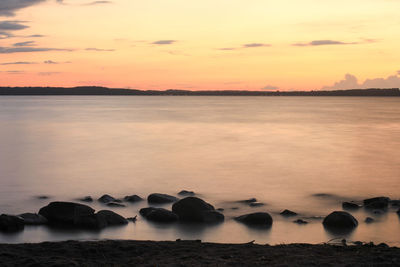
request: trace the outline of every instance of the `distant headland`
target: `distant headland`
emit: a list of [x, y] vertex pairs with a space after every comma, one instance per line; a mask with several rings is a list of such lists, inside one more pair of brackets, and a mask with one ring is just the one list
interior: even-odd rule
[[0, 87], [0, 95], [120, 95], [169, 96], [367, 96], [375, 96], [396, 97], [400, 96], [400, 88], [382, 89], [375, 88], [369, 89], [356, 89], [344, 90], [322, 91], [257, 91], [235, 90], [218, 90], [196, 91], [171, 89], [167, 90], [145, 90], [129, 89], [111, 88], [91, 86], [86, 86], [82, 87]]

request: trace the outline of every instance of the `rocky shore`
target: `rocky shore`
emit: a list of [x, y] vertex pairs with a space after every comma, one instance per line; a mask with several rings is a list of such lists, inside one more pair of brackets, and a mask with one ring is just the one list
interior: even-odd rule
[[274, 246], [252, 244], [226, 244], [204, 243], [200, 241], [168, 241], [164, 242], [146, 241], [119, 241], [95, 241], [89, 242], [70, 241], [55, 243], [48, 242], [35, 244], [18, 244], [14, 245], [0, 244], [0, 266], [7, 266], [400, 266], [400, 248], [389, 247], [384, 244], [377, 245], [369, 244], [363, 244], [348, 246], [342, 242], [340, 246], [324, 244], [319, 245], [299, 244], [282, 245]]

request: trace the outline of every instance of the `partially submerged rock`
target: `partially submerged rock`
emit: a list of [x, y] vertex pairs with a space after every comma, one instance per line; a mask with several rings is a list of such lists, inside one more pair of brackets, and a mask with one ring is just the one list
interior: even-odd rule
[[361, 208], [361, 206], [355, 203], [351, 202], [343, 202], [342, 204], [342, 208], [345, 210], [359, 210], [357, 209]]
[[193, 196], [196, 194], [192, 191], [185, 190], [181, 190], [178, 194], [178, 195], [183, 196]]
[[253, 202], [248, 204], [250, 205], [248, 206], [253, 207], [258, 207], [263, 206], [266, 204], [259, 202]]
[[150, 194], [147, 199], [149, 203], [160, 204], [172, 203], [178, 201], [179, 199], [173, 196], [166, 194], [156, 193], [152, 193], [154, 194]]
[[20, 217], [23, 219], [25, 225], [43, 225], [48, 223], [48, 220], [43, 216], [39, 214], [33, 213], [24, 213], [17, 216]]
[[135, 195], [131, 195], [129, 196], [125, 196], [124, 199], [125, 201], [133, 203], [141, 201], [143, 201], [143, 198], [139, 197], [141, 196]]
[[365, 219], [365, 223], [369, 223], [368, 224], [373, 222], [376, 220], [372, 219], [374, 218], [368, 217]]
[[286, 209], [279, 214], [286, 217], [296, 216], [298, 215], [297, 213], [287, 209]]
[[86, 196], [84, 197], [79, 199], [79, 201], [86, 202], [93, 202], [93, 198], [90, 196]]
[[335, 229], [352, 229], [358, 226], [358, 221], [350, 214], [346, 212], [342, 211], [335, 211], [330, 214], [323, 220], [323, 224], [326, 228]]
[[178, 216], [174, 213], [168, 210], [162, 208], [158, 208], [150, 207], [148, 208], [144, 208], [139, 211], [141, 215], [147, 219], [147, 220], [152, 221], [165, 223], [174, 222], [178, 220]]
[[123, 225], [128, 223], [127, 219], [126, 219], [120, 215], [112, 211], [108, 210], [102, 210], [96, 213], [97, 217], [98, 217], [106, 221], [107, 226]]
[[249, 198], [251, 199], [240, 200], [236, 202], [241, 203], [248, 204], [257, 202], [257, 199], [255, 198]]
[[12, 215], [11, 215], [4, 214], [0, 215], [0, 231], [3, 232], [15, 232], [20, 231], [24, 229], [24, 221], [21, 217]]
[[300, 225], [304, 224], [308, 224], [308, 222], [304, 220], [300, 219], [298, 219], [294, 221], [293, 222]]
[[64, 224], [75, 225], [78, 220], [82, 217], [92, 215], [94, 214], [94, 209], [86, 205], [70, 202], [52, 202], [44, 207], [40, 209], [39, 214], [45, 217], [50, 223], [55, 224]]
[[121, 201], [107, 194], [106, 194], [102, 196], [97, 200], [100, 202], [106, 204], [110, 202], [121, 202]]
[[117, 202], [108, 202], [106, 205], [110, 207], [127, 207], [125, 205]]
[[224, 215], [216, 211], [214, 207], [210, 204], [199, 198], [195, 197], [187, 197], [173, 204], [172, 209], [173, 212], [179, 216], [179, 220], [183, 221], [202, 222], [212, 223], [216, 222], [220, 222], [224, 220]]
[[366, 199], [363, 201], [365, 208], [370, 209], [385, 209], [387, 208], [389, 204], [390, 198], [386, 197], [376, 197], [374, 198]]
[[235, 218], [235, 220], [248, 225], [260, 225], [271, 226], [273, 222], [273, 220], [269, 213], [263, 212], [258, 212], [256, 213], [246, 214]]
[[400, 207], [400, 200], [390, 200], [390, 205], [391, 203], [392, 207]]

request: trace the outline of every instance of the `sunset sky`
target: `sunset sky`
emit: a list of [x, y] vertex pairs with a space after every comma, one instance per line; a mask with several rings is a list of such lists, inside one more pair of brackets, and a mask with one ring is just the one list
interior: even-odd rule
[[204, 0], [200, 1], [176, 0], [115, 0], [107, 1], [73, 0], [0, 0], [0, 86], [76, 86], [93, 85], [123, 88], [152, 89], [222, 90], [309, 90], [384, 87], [400, 87], [400, 0], [338, 0], [332, 1], [310, 0]]

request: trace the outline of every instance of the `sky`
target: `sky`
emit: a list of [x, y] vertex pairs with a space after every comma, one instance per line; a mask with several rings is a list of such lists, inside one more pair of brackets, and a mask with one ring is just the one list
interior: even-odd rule
[[385, 88], [400, 88], [400, 0], [279, 0], [191, 0], [117, 0], [103, 1], [81, 0], [0, 0], [0, 86], [104, 86], [109, 87], [159, 90], [170, 89], [197, 90], [323, 90], [380, 87]]

